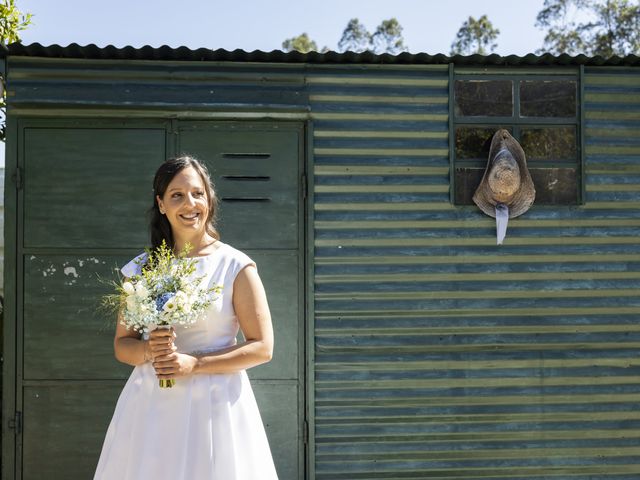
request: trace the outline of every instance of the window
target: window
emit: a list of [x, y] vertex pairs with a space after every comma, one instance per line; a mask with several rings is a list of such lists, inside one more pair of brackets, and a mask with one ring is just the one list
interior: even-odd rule
[[569, 73], [540, 75], [534, 74], [502, 74], [498, 71], [486, 73], [468, 73], [461, 71], [455, 74], [453, 84], [453, 121], [454, 203], [460, 205], [473, 204], [472, 197], [481, 179], [487, 164], [491, 139], [497, 129], [505, 128], [519, 141], [525, 152], [529, 169], [536, 189], [536, 205], [579, 204], [581, 199], [581, 179], [579, 107], [579, 85], [577, 72]]

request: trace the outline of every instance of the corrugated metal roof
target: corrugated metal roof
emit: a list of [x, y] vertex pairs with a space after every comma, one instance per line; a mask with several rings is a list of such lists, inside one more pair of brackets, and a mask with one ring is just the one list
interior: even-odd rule
[[198, 48], [194, 50], [187, 47], [176, 48], [164, 45], [160, 47], [144, 46], [139, 48], [130, 46], [119, 48], [112, 45], [100, 47], [94, 44], [83, 46], [73, 43], [67, 46], [53, 45], [46, 46], [36, 43], [26, 45], [14, 43], [7, 46], [0, 46], [0, 58], [8, 56], [23, 56], [34, 57], [132, 60], [224, 61], [247, 62], [309, 63], [318, 64], [326, 63], [391, 64], [440, 64], [453, 63], [459, 65], [577, 65], [622, 66], [640, 65], [640, 57], [634, 55], [606, 58], [581, 55], [576, 56], [547, 54], [541, 55], [530, 54], [523, 56], [512, 55], [504, 56], [494, 54], [490, 55], [448, 56], [443, 54], [411, 53], [405, 52], [398, 55], [348, 52], [340, 53], [332, 51], [324, 53], [312, 52], [306, 54], [276, 50], [269, 52], [257, 50], [250, 52], [239, 49], [234, 50]]

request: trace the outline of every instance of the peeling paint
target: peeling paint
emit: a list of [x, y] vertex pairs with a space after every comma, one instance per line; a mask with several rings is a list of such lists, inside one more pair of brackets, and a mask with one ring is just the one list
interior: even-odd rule
[[65, 267], [64, 270], [65, 275], [71, 275], [75, 277], [76, 278], [79, 276], [75, 268], [73, 267]]

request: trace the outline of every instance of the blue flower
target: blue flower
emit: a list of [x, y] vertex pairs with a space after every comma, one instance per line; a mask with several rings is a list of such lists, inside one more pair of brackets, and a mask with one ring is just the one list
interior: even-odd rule
[[167, 292], [162, 294], [156, 298], [156, 310], [158, 311], [162, 311], [164, 306], [167, 302], [168, 301], [175, 296], [175, 293], [169, 292]]

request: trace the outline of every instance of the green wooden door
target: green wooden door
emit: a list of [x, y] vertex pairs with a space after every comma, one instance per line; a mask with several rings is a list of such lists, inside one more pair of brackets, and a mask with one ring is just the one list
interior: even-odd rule
[[[148, 244], [145, 212], [152, 202], [150, 187], [155, 169], [167, 156], [174, 155], [178, 141], [205, 160], [217, 176], [224, 215], [221, 227], [223, 240], [246, 251], [255, 258], [269, 294], [276, 330], [277, 353], [272, 363], [251, 372], [281, 479], [301, 479], [302, 428], [300, 350], [302, 303], [298, 224], [300, 200], [298, 191], [302, 134], [298, 125], [287, 129], [289, 136], [269, 135], [269, 127], [255, 137], [258, 146], [278, 159], [263, 176], [279, 177], [279, 168], [292, 172], [281, 185], [287, 193], [277, 192], [266, 203], [259, 237], [263, 239], [269, 230], [282, 235], [282, 225], [272, 222], [286, 203], [291, 243], [254, 244], [242, 234], [252, 234], [242, 226], [245, 211], [255, 211], [251, 200], [228, 200], [224, 197], [236, 195], [231, 187], [225, 190], [223, 175], [234, 175], [244, 158], [229, 156], [234, 162], [216, 165], [216, 154], [235, 153], [227, 149], [218, 152], [201, 132], [214, 130], [224, 138], [242, 134], [242, 128], [232, 124], [209, 125], [203, 130], [189, 123], [178, 140], [169, 121], [75, 121], [29, 120], [20, 123], [16, 161], [22, 172], [23, 184], [18, 191], [15, 215], [16, 232], [15, 265], [16, 285], [13, 309], [8, 305], [12, 318], [5, 316], [5, 336], [15, 339], [15, 355], [6, 358], [4, 376], [15, 381], [15, 390], [4, 393], [5, 420], [11, 420], [8, 405], [21, 415], [20, 421], [3, 432], [3, 478], [30, 479], [56, 478], [91, 479], [115, 401], [131, 369], [114, 360], [112, 348], [114, 320], [99, 308], [99, 297], [109, 290], [98, 278], [116, 278], [116, 269]], [[232, 185], [241, 185], [242, 180], [231, 180]], [[263, 195], [271, 195], [270, 186]]]

